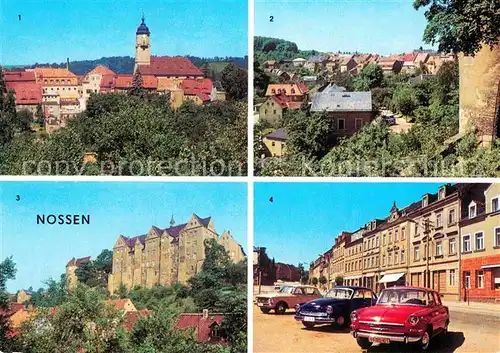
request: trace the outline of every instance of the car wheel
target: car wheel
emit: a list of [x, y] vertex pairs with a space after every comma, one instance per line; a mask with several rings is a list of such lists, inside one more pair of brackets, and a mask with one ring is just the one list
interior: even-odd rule
[[306, 329], [310, 329], [314, 328], [315, 324], [308, 322], [306, 322], [302, 321], [302, 323]]
[[357, 344], [363, 349], [367, 349], [371, 347], [372, 346], [372, 342], [369, 341], [368, 338], [362, 337], [356, 337]]
[[262, 308], [260, 309], [262, 313], [266, 314], [270, 314], [269, 313], [271, 309], [267, 308]]
[[284, 302], [280, 302], [276, 305], [275, 310], [276, 314], [284, 314], [286, 311], [286, 304]]
[[430, 330], [426, 330], [428, 331], [425, 331], [419, 343], [419, 347], [421, 351], [427, 351], [429, 348], [431, 340], [431, 334]]
[[347, 326], [348, 322], [343, 316], [339, 316], [336, 320], [336, 324], [341, 328], [345, 328]]

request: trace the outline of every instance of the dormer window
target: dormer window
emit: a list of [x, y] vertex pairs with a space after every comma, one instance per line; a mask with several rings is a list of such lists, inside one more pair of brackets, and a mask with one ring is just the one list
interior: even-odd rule
[[470, 203], [469, 208], [469, 218], [475, 218], [477, 215], [477, 205], [474, 201]]
[[438, 200], [441, 200], [445, 198], [445, 187], [443, 186], [439, 189], [438, 196]]
[[429, 195], [427, 194], [425, 194], [422, 200], [422, 207], [424, 207], [428, 206], [429, 202]]

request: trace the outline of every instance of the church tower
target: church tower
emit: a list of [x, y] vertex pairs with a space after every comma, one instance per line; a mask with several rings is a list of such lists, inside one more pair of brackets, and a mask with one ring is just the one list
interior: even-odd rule
[[150, 65], [151, 50], [150, 39], [150, 32], [144, 21], [144, 15], [142, 18], [142, 22], [138, 28], [136, 32], [136, 49], [135, 62], [134, 73], [137, 69], [138, 65]]

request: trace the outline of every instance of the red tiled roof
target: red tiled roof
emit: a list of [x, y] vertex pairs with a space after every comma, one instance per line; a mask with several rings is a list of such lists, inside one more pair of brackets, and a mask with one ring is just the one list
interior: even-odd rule
[[123, 324], [122, 324], [126, 331], [128, 332], [132, 331], [133, 328], [139, 317], [147, 317], [151, 315], [153, 311], [149, 310], [143, 310], [139, 311], [134, 311], [125, 313]]
[[[106, 88], [127, 89], [133, 86], [133, 75], [103, 75], [101, 82], [100, 87], [105, 89]], [[151, 75], [142, 75], [143, 83], [142, 87], [150, 89], [156, 89], [158, 85], [158, 81], [156, 77]]]
[[42, 78], [76, 78], [77, 76], [66, 68], [61, 68], [41, 67], [34, 68], [37, 78], [41, 79]]
[[30, 81], [35, 82], [35, 72], [33, 71], [3, 71], [4, 75], [4, 81], [7, 82], [28, 82]]
[[280, 94], [280, 92], [284, 92], [286, 95], [295, 96], [301, 96], [309, 92], [308, 88], [305, 84], [301, 82], [302, 83], [284, 84], [269, 84], [266, 91], [266, 96], [270, 96]]
[[211, 93], [213, 86], [213, 81], [207, 78], [202, 78], [200, 79], [186, 79], [182, 81], [180, 87], [184, 90], [199, 90], [208, 94]]
[[203, 76], [202, 72], [187, 58], [183, 57], [160, 57], [152, 56], [151, 58], [150, 65], [143, 65], [139, 66], [139, 70], [142, 75], [169, 76]]
[[186, 314], [181, 314], [175, 324], [175, 327], [181, 329], [195, 329], [195, 336], [198, 342], [209, 342], [211, 335], [211, 329], [214, 324], [220, 325], [224, 318], [224, 314], [213, 314], [208, 316], [208, 318], [204, 318], [202, 314], [192, 314], [184, 313]]
[[17, 105], [24, 104], [41, 104], [42, 100], [42, 88], [41, 84], [33, 82], [6, 82], [6, 87], [8, 91], [13, 90], [15, 93], [16, 103]]
[[283, 108], [296, 109], [300, 109], [302, 104], [301, 102], [296, 102], [291, 100], [291, 98], [283, 94], [278, 94], [280, 95], [271, 96], [272, 99]]
[[411, 62], [415, 61], [415, 60], [417, 56], [417, 54], [413, 53], [406, 53], [408, 54], [404, 54], [402, 60], [406, 62]]
[[105, 66], [103, 65], [97, 65], [94, 69], [87, 73], [87, 75], [95, 74], [106, 75], [115, 75], [117, 74]]

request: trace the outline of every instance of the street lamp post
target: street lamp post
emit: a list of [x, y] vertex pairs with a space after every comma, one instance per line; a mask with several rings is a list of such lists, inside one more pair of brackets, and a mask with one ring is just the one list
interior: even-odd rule
[[[426, 238], [426, 243], [425, 258], [426, 262], [425, 279], [424, 283], [425, 287], [429, 288], [431, 287], [430, 274], [429, 264], [430, 254], [430, 235], [432, 227], [432, 224], [430, 220], [426, 218], [423, 222], [423, 232]], [[414, 223], [416, 227], [422, 227], [422, 226], [418, 224], [415, 220], [410, 218], [409, 221], [413, 222]]]

